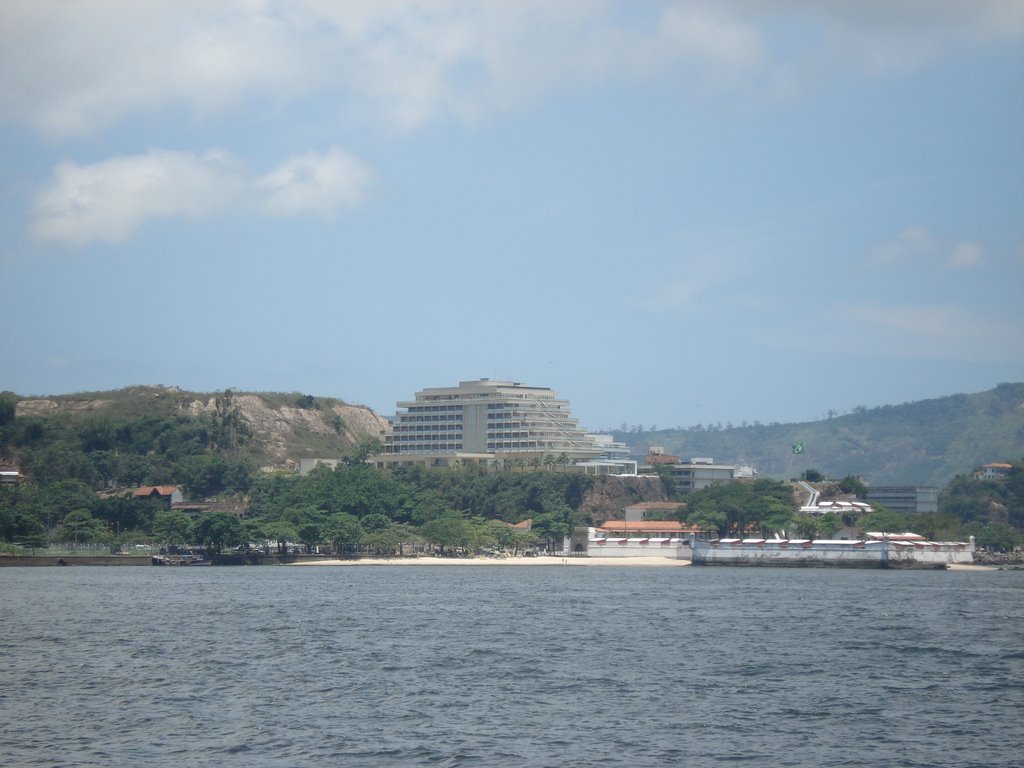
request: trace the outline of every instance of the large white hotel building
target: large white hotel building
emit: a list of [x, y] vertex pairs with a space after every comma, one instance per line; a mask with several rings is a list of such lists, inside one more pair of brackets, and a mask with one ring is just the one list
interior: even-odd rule
[[398, 402], [394, 423], [384, 438], [384, 453], [373, 459], [380, 468], [407, 465], [446, 466], [471, 463], [497, 465], [521, 459], [526, 462], [564, 456], [574, 463], [597, 459], [605, 451], [594, 437], [581, 427], [571, 413], [569, 403], [549, 388], [528, 386], [518, 382], [482, 379], [462, 382], [456, 387], [425, 389], [415, 394], [415, 401]]

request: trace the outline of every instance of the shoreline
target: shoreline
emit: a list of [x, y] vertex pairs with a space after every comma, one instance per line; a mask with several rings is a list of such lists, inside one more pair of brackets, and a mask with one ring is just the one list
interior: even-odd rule
[[324, 566], [337, 567], [398, 566], [459, 566], [482, 567], [507, 566], [516, 567], [557, 566], [590, 567], [619, 566], [666, 567], [684, 567], [692, 565], [689, 560], [654, 557], [591, 558], [576, 557], [538, 556], [539, 557], [487, 558], [452, 558], [430, 557], [400, 558], [362, 558], [355, 560], [323, 560], [288, 563], [287, 567], [303, 567]]

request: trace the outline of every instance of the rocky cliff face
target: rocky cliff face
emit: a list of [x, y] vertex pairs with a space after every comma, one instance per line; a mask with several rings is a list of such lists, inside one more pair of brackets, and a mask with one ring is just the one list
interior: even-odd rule
[[355, 441], [364, 436], [379, 438], [389, 422], [366, 407], [346, 404], [333, 399], [294, 395], [238, 393], [201, 394], [185, 392], [175, 387], [141, 386], [116, 391], [19, 400], [16, 412], [18, 417], [68, 418], [77, 419], [106, 416], [119, 421], [153, 415], [219, 418], [228, 412], [252, 434], [245, 447], [260, 462], [268, 465], [295, 468], [300, 458], [340, 458]]
[[622, 519], [625, 507], [641, 502], [650, 501], [668, 501], [661, 478], [648, 476], [638, 477], [598, 477], [580, 507], [581, 514], [591, 516], [597, 525], [609, 519]]
[[[232, 406], [252, 430], [254, 441], [262, 447], [271, 463], [288, 467], [307, 457], [339, 458], [360, 436], [380, 437], [389, 423], [368, 408], [335, 402], [322, 403], [318, 408], [307, 408], [290, 405], [274, 405], [257, 394], [237, 394], [232, 397]], [[214, 415], [218, 409], [217, 397], [209, 397], [206, 401], [194, 400], [188, 405], [188, 412], [193, 416], [201, 414]]]

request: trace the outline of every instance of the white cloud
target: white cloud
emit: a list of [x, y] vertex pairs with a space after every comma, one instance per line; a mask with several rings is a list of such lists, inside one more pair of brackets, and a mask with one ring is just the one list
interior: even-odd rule
[[373, 173], [365, 163], [340, 149], [335, 148], [323, 153], [310, 152], [292, 157], [258, 180], [257, 186], [266, 196], [264, 204], [266, 210], [273, 215], [290, 216], [311, 212], [326, 215], [342, 208], [353, 208], [365, 199], [373, 179]]
[[313, 83], [307, 54], [301, 50], [301, 35], [291, 33], [259, 2], [204, 3], [197, 0], [180, 0], [138, 3], [132, 0], [62, 3], [15, 0], [4, 5], [0, 36], [0, 112], [25, 119], [46, 135], [58, 138], [95, 133], [125, 118], [183, 104], [200, 114], [231, 107], [256, 91], [265, 97], [284, 99]]
[[978, 243], [972, 242], [960, 242], [954, 246], [948, 260], [948, 265], [955, 268], [968, 268], [978, 266], [983, 260], [983, 249]]
[[981, 245], [971, 241], [961, 241], [949, 246], [924, 227], [915, 226], [904, 229], [891, 239], [875, 246], [867, 252], [866, 261], [870, 264], [882, 267], [920, 266], [932, 263], [951, 268], [960, 269], [975, 267], [983, 261], [984, 253]]
[[867, 258], [870, 263], [889, 266], [899, 265], [910, 262], [935, 251], [937, 247], [936, 238], [925, 228], [916, 226], [904, 229], [893, 238], [872, 248], [867, 254]]
[[761, 34], [754, 26], [723, 13], [713, 5], [695, 4], [676, 4], [669, 7], [661, 20], [660, 29], [669, 45], [683, 52], [689, 57], [704, 63], [714, 78], [720, 81], [734, 78], [752, 72], [760, 63], [764, 52]]
[[[228, 110], [255, 99], [275, 107], [313, 93], [404, 131], [441, 117], [471, 119], [528, 104], [557, 90], [616, 80], [677, 74], [682, 82], [724, 87], [811, 79], [824, 52], [840, 66], [853, 65], [875, 72], [908, 69], [956, 47], [1024, 37], [1024, 5], [1017, 0], [762, 0], [679, 0], [639, 4], [617, 0], [495, 0], [483, 3], [472, 0], [301, 0], [279, 3], [268, 0], [167, 0], [58, 3], [54, 0], [5, 0], [0, 27], [0, 116], [28, 123], [56, 139], [96, 133], [133, 116], [182, 106], [198, 116]], [[808, 41], [800, 48], [783, 29], [800, 29]]]
[[[854, 62], [871, 73], [880, 74], [917, 68], [950, 50], [996, 42], [1024, 39], [1024, 4], [1017, 0], [858, 0], [769, 0], [763, 4], [780, 17], [797, 16], [819, 24], [821, 36], [836, 57]], [[736, 5], [750, 7], [750, 1], [738, 0]]]
[[358, 159], [336, 148], [323, 153], [311, 152], [292, 157], [261, 178], [255, 179], [239, 160], [220, 150], [199, 154], [153, 149], [143, 155], [120, 156], [84, 166], [73, 162], [60, 163], [35, 200], [31, 224], [36, 237], [67, 246], [81, 246], [95, 241], [118, 242], [127, 239], [148, 220], [163, 218], [204, 218], [229, 210], [263, 209], [274, 215], [291, 216], [307, 213], [328, 214], [338, 209], [357, 205], [364, 199], [373, 173]]
[[58, 165], [47, 185], [36, 198], [33, 213], [33, 232], [37, 237], [66, 245], [82, 245], [95, 241], [115, 242], [125, 240], [147, 219], [174, 217], [201, 218], [230, 206], [244, 193], [243, 175], [237, 162], [223, 152], [212, 151], [200, 156], [186, 152], [151, 150], [144, 155], [122, 156], [87, 165], [65, 162]]
[[870, 342], [874, 350], [905, 356], [965, 360], [996, 360], [1013, 359], [1024, 352], [1024, 329], [1018, 320], [1001, 322], [979, 317], [957, 305], [910, 305], [902, 306], [861, 304], [849, 308], [849, 316], [868, 331], [861, 337]]
[[704, 307], [710, 299], [719, 308], [729, 298], [735, 298], [734, 292], [724, 290], [724, 286], [743, 271], [738, 268], [739, 260], [734, 256], [719, 252], [709, 256], [689, 257], [679, 260], [672, 270], [679, 276], [674, 278], [667, 275], [652, 283], [648, 272], [641, 270], [636, 278], [643, 283], [638, 293], [629, 300], [632, 305], [649, 312], [671, 312], [693, 310]]

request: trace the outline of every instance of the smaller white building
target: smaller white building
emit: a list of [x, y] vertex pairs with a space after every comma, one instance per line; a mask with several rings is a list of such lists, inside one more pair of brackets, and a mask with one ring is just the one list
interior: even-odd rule
[[995, 480], [1007, 478], [1012, 468], [1011, 464], [1000, 462], [991, 462], [974, 471], [974, 475], [975, 479], [988, 480]]
[[745, 465], [737, 465], [717, 464], [711, 457], [695, 457], [685, 462], [670, 454], [650, 452], [647, 456], [644, 464], [639, 468], [640, 474], [656, 474], [658, 466], [667, 468], [668, 474], [675, 482], [677, 490], [683, 493], [704, 489], [716, 483], [737, 480], [754, 480], [758, 475], [753, 467]]

